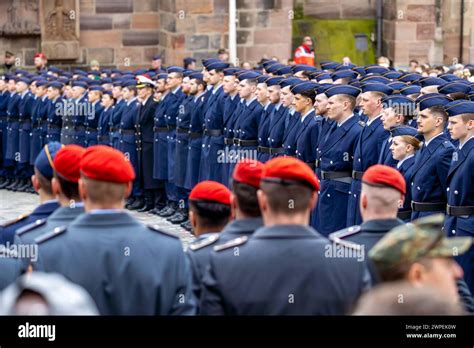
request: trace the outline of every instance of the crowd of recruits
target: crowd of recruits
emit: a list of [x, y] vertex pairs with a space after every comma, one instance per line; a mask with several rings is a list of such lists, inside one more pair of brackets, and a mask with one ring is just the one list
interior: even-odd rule
[[[124, 210], [126, 199], [133, 189], [134, 168], [121, 152], [109, 146], [97, 145], [86, 148], [50, 141], [35, 160], [33, 183], [42, 199], [56, 198], [59, 206], [50, 216], [18, 230], [14, 236], [15, 246], [38, 245], [36, 258], [11, 254], [0, 259], [0, 288], [11, 285], [0, 299], [0, 311], [9, 313], [24, 281], [12, 284], [22, 272], [58, 273], [87, 291], [102, 315], [333, 315], [351, 314], [361, 294], [369, 295], [374, 284], [402, 281], [409, 286], [433, 291], [445, 303], [458, 308], [459, 314], [474, 310], [471, 295], [463, 280], [463, 271], [453, 259], [453, 249], [461, 256], [472, 246], [472, 237], [446, 237], [442, 231], [443, 218], [442, 214], [425, 217], [407, 225], [397, 219], [397, 206], [381, 212], [379, 200], [391, 197], [402, 199], [407, 186], [403, 177], [396, 169], [383, 165], [374, 165], [362, 177], [361, 212], [366, 222], [376, 223], [390, 219], [395, 227], [389, 233], [372, 235], [372, 241], [347, 241], [335, 236], [327, 238], [308, 225], [311, 212], [317, 203], [321, 184], [314, 171], [302, 161], [291, 157], [279, 157], [264, 163], [253, 160], [240, 161], [234, 169], [230, 183], [232, 191], [220, 183], [208, 180], [198, 183], [189, 194], [190, 220], [197, 238], [185, 253], [178, 238], [155, 227], [142, 224]], [[37, 286], [30, 290], [43, 296], [48, 277], [36, 277]], [[54, 308], [54, 294], [49, 292], [52, 299], [44, 298], [45, 303]], [[61, 314], [73, 314], [73, 307], [69, 306]]]

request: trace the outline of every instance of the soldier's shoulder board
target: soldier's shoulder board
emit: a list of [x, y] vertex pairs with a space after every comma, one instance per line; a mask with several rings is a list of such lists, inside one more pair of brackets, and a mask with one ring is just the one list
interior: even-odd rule
[[453, 144], [449, 141], [447, 140], [442, 143], [445, 148], [454, 148]]
[[329, 239], [332, 240], [336, 239], [337, 238], [342, 239], [358, 233], [361, 231], [361, 227], [358, 225], [354, 225], [356, 226], [351, 226], [347, 228], [343, 229], [339, 231], [334, 232], [329, 235]]
[[60, 226], [62, 227], [58, 227], [54, 228], [54, 230], [36, 238], [35, 241], [36, 244], [40, 244], [52, 239], [66, 232], [67, 230], [67, 226]]
[[0, 224], [0, 228], [1, 227], [5, 228], [17, 223], [25, 219], [30, 215], [28, 214], [22, 214], [16, 218], [6, 221]]
[[34, 222], [20, 228], [16, 231], [16, 235], [20, 236], [25, 234], [36, 229], [37, 228], [46, 224], [47, 220], [46, 218], [42, 219], [38, 219]]
[[221, 251], [234, 247], [239, 246], [245, 244], [248, 240], [248, 236], [242, 236], [235, 239], [229, 241], [225, 243], [220, 245], [214, 246], [213, 250], [218, 252]]
[[363, 127], [365, 127], [366, 123], [363, 121], [358, 121], [359, 125]]
[[218, 233], [215, 233], [208, 237], [201, 240], [196, 241], [190, 244], [189, 247], [190, 250], [195, 251], [203, 248], [213, 244], [217, 242], [218, 241], [220, 237]]
[[154, 232], [157, 232], [162, 234], [168, 236], [179, 239], [179, 236], [173, 233], [165, 231], [161, 229], [156, 225], [147, 225], [147, 228]]

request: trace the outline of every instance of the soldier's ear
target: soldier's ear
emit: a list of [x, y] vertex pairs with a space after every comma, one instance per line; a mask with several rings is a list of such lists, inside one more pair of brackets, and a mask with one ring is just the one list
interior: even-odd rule
[[318, 198], [318, 194], [317, 191], [313, 191], [311, 196], [310, 205], [312, 211], [316, 206]]
[[231, 218], [235, 217], [236, 213], [235, 213], [238, 207], [237, 202], [237, 200], [234, 194], [235, 193], [231, 193], [230, 199], [231, 207]]
[[33, 186], [36, 192], [39, 192], [39, 190], [41, 187], [41, 186], [36, 176], [37, 175], [32, 175], [31, 179], [32, 183]]
[[85, 182], [81, 179], [79, 179], [78, 184], [79, 195], [81, 199], [82, 202], [86, 201], [87, 197], [87, 195], [85, 187]]
[[260, 189], [258, 190], [257, 191], [257, 197], [259, 206], [262, 213], [262, 214], [268, 210], [268, 207], [267, 198], [264, 192]]
[[53, 177], [51, 181], [52, 187], [52, 189], [53, 195], [58, 196], [60, 195], [61, 191], [58, 179], [55, 177]]

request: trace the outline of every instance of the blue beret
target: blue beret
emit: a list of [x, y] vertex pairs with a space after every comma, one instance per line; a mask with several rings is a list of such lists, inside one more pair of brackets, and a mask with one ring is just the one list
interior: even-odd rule
[[[280, 69], [286, 67], [286, 65], [276, 62], [274, 64], [268, 65], [265, 68], [265, 70], [269, 73], [275, 73]], [[291, 70], [291, 67], [290, 68]]]
[[118, 79], [114, 79], [113, 82], [113, 86], [116, 86], [121, 87], [124, 80], [120, 78]]
[[388, 78], [389, 79], [398, 79], [403, 76], [403, 73], [396, 71], [389, 71], [385, 73], [381, 76]]
[[366, 75], [366, 72], [364, 67], [355, 67], [351, 69], [359, 74], [359, 75], [364, 76]]
[[63, 72], [61, 75], [68, 78], [72, 78], [73, 76], [74, 75], [70, 72]]
[[222, 62], [219, 59], [215, 58], [206, 58], [208, 59], [203, 59], [202, 61], [202, 65], [207, 68], [207, 66], [213, 63], [218, 62]]
[[57, 152], [62, 146], [59, 142], [50, 142], [46, 145], [45, 145], [36, 158], [34, 164], [35, 168], [46, 178], [51, 180], [53, 176], [53, 169], [54, 165], [53, 164], [54, 158]]
[[319, 75], [315, 76], [315, 78], [317, 81], [326, 80], [328, 80], [326, 79], [332, 80], [331, 75], [328, 73], [320, 73]]
[[281, 64], [275, 60], [270, 59], [266, 59], [266, 60], [262, 62], [262, 65], [265, 69], [268, 65], [269, 66], [273, 64], [277, 63]]
[[453, 100], [449, 98], [442, 94], [435, 93], [431, 93], [429, 94], [423, 95], [417, 98], [416, 103], [421, 111], [436, 106], [444, 106]]
[[406, 115], [407, 116], [415, 116], [416, 112], [416, 106], [415, 102], [411, 99], [403, 95], [395, 94], [382, 98], [381, 102], [384, 109], [385, 108], [393, 108], [397, 111]]
[[87, 84], [88, 84], [89, 87], [94, 86], [99, 86], [101, 85], [101, 81], [97, 80], [89, 80]]
[[128, 72], [121, 77], [124, 79], [135, 79], [135, 75], [134, 75], [129, 72]]
[[317, 88], [316, 87], [317, 93], [318, 94], [324, 94], [327, 89], [332, 87], [334, 86], [333, 84], [329, 84], [325, 83], [326, 84], [319, 84]]
[[351, 63], [346, 63], [348, 64], [343, 64], [339, 65], [336, 69], [336, 71], [343, 70], [352, 70], [352, 69], [357, 67], [356, 65]]
[[234, 75], [239, 72], [241, 71], [241, 69], [233, 67], [228, 68], [224, 69], [224, 76], [230, 76]]
[[453, 83], [448, 83], [438, 89], [439, 93], [446, 94], [456, 93], [458, 92], [468, 94], [471, 88], [469, 85], [463, 83], [455, 82], [451, 82]]
[[360, 93], [362, 91], [358, 88], [353, 86], [347, 85], [336, 85], [327, 89], [325, 92], [328, 98], [337, 95], [343, 94], [351, 96], [356, 98]]
[[91, 81], [90, 79], [84, 76], [79, 76], [76, 81], [78, 81], [85, 82], [86, 84], [90, 81]]
[[[182, 75], [183, 73], [183, 77], [190, 77], [188, 76], [194, 72], [194, 70], [188, 69], [184, 69]], [[149, 72], [148, 74], [150, 77], [154, 77], [157, 74], [155, 74], [152, 76], [151, 76]]]
[[200, 72], [195, 72], [193, 73], [189, 76], [191, 80], [192, 79], [203, 80], [203, 74]]
[[157, 60], [161, 59], [161, 55], [159, 54], [155, 55], [152, 57], [152, 60]]
[[31, 81], [29, 78], [23, 77], [21, 77], [17, 79], [17, 82], [22, 82], [28, 85], [32, 82]]
[[276, 74], [281, 76], [282, 75], [290, 74], [292, 72], [291, 67], [292, 66], [285, 66], [278, 68], [275, 72]]
[[267, 87], [268, 86], [273, 86], [277, 85], [279, 86], [281, 81], [285, 79], [282, 77], [270, 77], [270, 78], [266, 80]]
[[400, 136], [406, 135], [414, 137], [418, 134], [417, 129], [412, 127], [406, 126], [398, 126], [390, 129], [391, 137]]
[[104, 92], [104, 88], [101, 86], [99, 85], [95, 86], [95, 85], [89, 88], [90, 91], [95, 91]]
[[304, 82], [304, 81], [298, 78], [294, 77], [290, 77], [285, 79], [284, 78], [281, 82], [280, 80], [280, 85], [282, 88], [287, 87], [289, 86], [290, 88], [295, 85], [300, 83]]
[[111, 78], [106, 77], [106, 78], [101, 79], [100, 82], [102, 84], [111, 84], [113, 82]]
[[349, 70], [338, 70], [331, 74], [331, 77], [333, 81], [337, 81], [335, 80], [343, 78], [348, 78], [353, 79], [357, 77], [358, 75], [355, 71]]
[[166, 80], [168, 76], [167, 73], [160, 73], [158, 74], [157, 74], [155, 78], [156, 80], [160, 80], [162, 79]]
[[362, 79], [361, 80], [362, 83], [380, 83], [387, 84], [391, 82], [388, 78], [378, 75], [370, 75], [366, 76]]
[[114, 68], [114, 69], [111, 70], [113, 74], [120, 74], [123, 72], [119, 69]]
[[184, 64], [186, 65], [190, 64], [197, 61], [196, 60], [196, 59], [192, 57], [187, 57], [183, 59]]
[[473, 101], [461, 100], [456, 100], [445, 105], [445, 109], [448, 114], [449, 117], [457, 116], [463, 114], [474, 114], [474, 103]]
[[337, 63], [338, 62], [328, 61], [324, 61], [320, 62], [321, 69], [326, 70], [334, 70], [338, 68], [341, 64]]
[[302, 64], [298, 64], [291, 67], [291, 72], [292, 70], [293, 74], [301, 71], [306, 71], [310, 72], [312, 71], [316, 71], [317, 69], [313, 66]]
[[171, 66], [167, 68], [167, 72], [168, 74], [173, 73], [179, 73], [183, 74], [185, 70], [184, 68], [177, 66]]
[[240, 81], [248, 79], [255, 79], [261, 75], [261, 74], [257, 72], [252, 70], [253, 71], [245, 71], [238, 75], [239, 82]]
[[395, 91], [399, 91], [408, 86], [404, 83], [399, 81], [395, 81], [388, 84], [388, 86], [389, 86], [395, 90]]
[[260, 83], [265, 83], [266, 81], [269, 77], [268, 75], [261, 75], [257, 77], [257, 82]]
[[446, 82], [446, 81], [440, 78], [434, 77], [428, 77], [418, 81], [419, 83], [422, 87], [433, 86], [441, 86], [447, 83]]
[[122, 86], [123, 88], [128, 87], [136, 87], [137, 85], [137, 81], [134, 79], [127, 79], [123, 81]]
[[[223, 70], [229, 67], [230, 65], [231, 64], [227, 63], [219, 61], [220, 62], [215, 62], [208, 65], [207, 65], [206, 69], [209, 71], [214, 70]], [[169, 74], [169, 71], [168, 72]]]
[[20, 69], [17, 69], [15, 72], [16, 75], [18, 76], [22, 75], [26, 76], [29, 75], [28, 71]]
[[38, 80], [36, 81], [36, 85], [37, 87], [46, 86], [49, 82], [47, 80]]
[[351, 80], [353, 81], [349, 82], [349, 85], [359, 88], [361, 87], [361, 83], [358, 79], [354, 79], [356, 80]]
[[421, 89], [421, 87], [417, 85], [411, 85], [401, 89], [399, 92], [404, 95], [406, 96], [409, 95], [416, 94], [420, 93]]
[[379, 74], [381, 75], [386, 73], [390, 70], [386, 68], [378, 65], [373, 65], [371, 66], [366, 66], [365, 69], [366, 73], [369, 74]]
[[57, 81], [53, 81], [48, 84], [48, 87], [51, 87], [57, 89], [61, 89], [63, 88], [63, 84], [61, 82]]
[[48, 70], [54, 73], [61, 73], [62, 71], [62, 70], [54, 66], [50, 66]]
[[87, 72], [83, 70], [79, 69], [75, 69], [74, 72], [75, 75], [79, 75], [86, 76], [87, 74]]
[[394, 90], [389, 86], [381, 83], [365, 83], [361, 85], [361, 87], [362, 93], [369, 92], [379, 92], [388, 95], [392, 94]]
[[318, 84], [313, 82], [307, 81], [294, 85], [291, 89], [291, 92], [296, 95], [307, 91], [314, 90], [316, 94], [315, 88], [316, 89], [318, 86]]
[[458, 81], [463, 79], [455, 75], [447, 73], [445, 73], [438, 76], [438, 77], [443, 79], [444, 80], [448, 82]]
[[399, 78], [399, 80], [406, 83], [409, 82], [414, 82], [419, 80], [423, 77], [419, 74], [413, 73], [408, 73], [403, 76]]

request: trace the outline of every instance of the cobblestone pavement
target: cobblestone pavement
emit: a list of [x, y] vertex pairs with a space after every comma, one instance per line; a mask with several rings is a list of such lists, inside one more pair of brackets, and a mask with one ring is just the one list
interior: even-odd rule
[[[0, 222], [14, 218], [21, 214], [29, 213], [34, 210], [39, 203], [39, 196], [35, 194], [14, 192], [5, 190], [0, 190]], [[156, 225], [160, 229], [178, 235], [183, 243], [185, 248], [194, 238], [191, 234], [178, 225], [173, 225], [164, 219], [152, 214], [138, 213], [132, 211], [130, 213], [143, 223], [149, 225]]]

